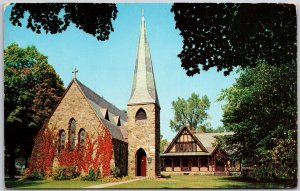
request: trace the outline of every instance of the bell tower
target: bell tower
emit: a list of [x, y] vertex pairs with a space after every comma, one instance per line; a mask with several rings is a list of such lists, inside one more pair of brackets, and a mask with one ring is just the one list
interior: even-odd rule
[[127, 122], [128, 136], [128, 176], [144, 176], [152, 178], [160, 175], [160, 158], [159, 154], [160, 150], [160, 107], [157, 94], [149, 46], [147, 39], [146, 25], [144, 16], [142, 11], [141, 28], [138, 45], [137, 54], [132, 89], [130, 98], [128, 102], [128, 118]]

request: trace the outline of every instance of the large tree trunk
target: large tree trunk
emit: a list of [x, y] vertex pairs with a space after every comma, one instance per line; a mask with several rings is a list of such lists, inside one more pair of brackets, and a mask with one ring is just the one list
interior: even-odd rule
[[8, 170], [7, 168], [8, 172], [9, 178], [15, 178], [16, 169], [15, 168], [15, 154], [14, 149], [10, 148], [8, 151], [8, 161], [7, 159], [8, 165], [7, 164]]

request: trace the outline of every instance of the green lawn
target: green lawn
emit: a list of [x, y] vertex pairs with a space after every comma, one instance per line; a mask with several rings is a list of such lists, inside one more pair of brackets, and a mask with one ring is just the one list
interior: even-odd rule
[[[190, 175], [188, 176], [173, 176], [170, 178], [148, 179], [141, 180], [125, 184], [116, 185], [108, 188], [162, 188], [160, 189], [167, 188], [287, 188], [289, 187], [283, 184], [265, 183], [257, 183], [237, 177], [219, 176], [199, 176]], [[41, 188], [45, 189], [52, 188], [80, 188], [99, 184], [108, 183], [109, 179], [101, 181], [102, 180], [94, 181], [81, 181], [78, 177], [77, 179], [61, 181], [45, 180], [36, 181], [28, 180], [17, 180], [5, 179], [5, 184], [7, 188], [30, 188], [28, 189], [37, 188]], [[128, 180], [128, 177], [126, 177], [121, 180]]]
[[146, 179], [130, 183], [113, 186], [107, 188], [162, 188], [160, 189], [167, 188], [286, 188], [288, 187], [282, 184], [266, 183], [256, 183], [247, 181], [242, 179], [238, 177], [218, 176], [203, 176], [197, 175], [199, 176], [188, 175], [190, 176], [173, 176], [170, 178], [152, 179]]
[[6, 178], [5, 183], [6, 188], [46, 188], [44, 189], [51, 188], [78, 188], [85, 187], [98, 184], [102, 184], [102, 182], [100, 181], [80, 181], [79, 179], [67, 180], [58, 181], [46, 180], [33, 181], [31, 180], [17, 180], [7, 179]]

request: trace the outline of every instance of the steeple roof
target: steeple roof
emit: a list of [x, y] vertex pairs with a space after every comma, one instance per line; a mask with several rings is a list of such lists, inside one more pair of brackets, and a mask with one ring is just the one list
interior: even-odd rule
[[146, 28], [145, 20], [144, 15], [142, 15], [141, 28], [139, 40], [138, 45], [137, 56], [134, 74], [132, 90], [128, 105], [143, 104], [150, 103], [154, 103], [158, 105], [159, 106], [158, 96], [157, 95], [155, 82], [152, 63], [150, 52], [149, 44], [148, 44]]

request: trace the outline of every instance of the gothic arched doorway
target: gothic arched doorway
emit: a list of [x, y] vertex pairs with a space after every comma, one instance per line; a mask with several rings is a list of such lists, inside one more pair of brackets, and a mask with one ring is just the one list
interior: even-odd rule
[[136, 152], [136, 176], [146, 176], [146, 155], [145, 151], [141, 148]]

